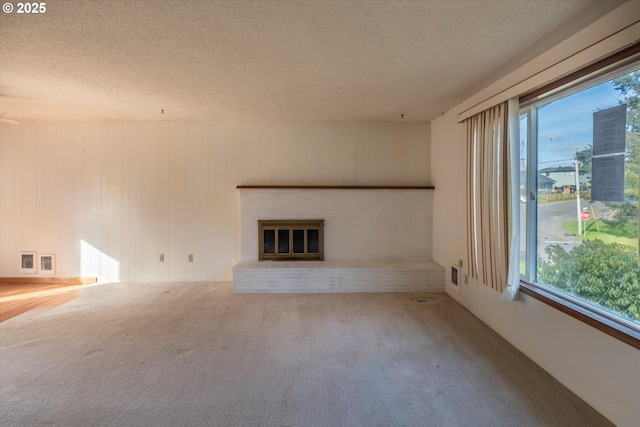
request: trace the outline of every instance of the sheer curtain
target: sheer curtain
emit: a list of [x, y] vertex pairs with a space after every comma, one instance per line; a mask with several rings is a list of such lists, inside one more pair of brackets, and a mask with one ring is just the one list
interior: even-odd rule
[[518, 103], [516, 99], [507, 101], [480, 113], [466, 120], [467, 138], [467, 265], [471, 277], [503, 294], [503, 298], [510, 301], [516, 298], [519, 282], [519, 241], [518, 237], [519, 217], [518, 114]]

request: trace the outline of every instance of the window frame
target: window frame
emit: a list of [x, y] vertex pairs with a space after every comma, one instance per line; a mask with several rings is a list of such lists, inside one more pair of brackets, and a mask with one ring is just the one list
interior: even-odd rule
[[527, 173], [526, 191], [527, 197], [525, 211], [526, 229], [526, 259], [525, 272], [521, 276], [520, 287], [523, 294], [530, 296], [613, 337], [640, 350], [640, 327], [622, 317], [608, 312], [569, 294], [558, 291], [551, 287], [534, 281], [537, 264], [537, 219], [538, 184], [537, 179], [538, 160], [537, 155], [537, 106], [587, 89], [637, 67], [640, 62], [640, 44], [626, 49], [548, 85], [520, 97], [520, 105], [519, 118], [526, 113], [528, 132], [526, 132]]

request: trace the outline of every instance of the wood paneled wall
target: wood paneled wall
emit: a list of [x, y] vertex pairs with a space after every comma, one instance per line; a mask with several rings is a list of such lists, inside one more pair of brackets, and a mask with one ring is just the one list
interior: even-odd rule
[[[19, 276], [19, 253], [24, 250], [56, 254], [58, 276], [81, 276], [85, 267], [104, 281], [186, 281], [231, 280], [231, 268], [240, 260], [239, 223], [239, 194], [235, 187], [241, 184], [294, 185], [430, 185], [429, 125], [425, 123], [291, 123], [269, 122], [122, 122], [24, 121], [21, 126], [0, 124], [0, 276]], [[165, 253], [165, 263], [159, 263], [159, 253]], [[190, 252], [193, 256], [193, 263], [187, 262]]]

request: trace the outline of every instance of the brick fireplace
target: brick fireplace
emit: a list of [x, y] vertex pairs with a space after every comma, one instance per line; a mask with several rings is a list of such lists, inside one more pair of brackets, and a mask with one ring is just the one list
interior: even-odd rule
[[[439, 292], [444, 290], [444, 268], [432, 262], [432, 187], [258, 187], [240, 186], [241, 226], [241, 262], [233, 268], [235, 292], [367, 292], [422, 291]], [[323, 227], [323, 254], [318, 257], [313, 244], [309, 252], [309, 243], [316, 240], [315, 230], [320, 223]], [[268, 254], [264, 251], [266, 243]]]

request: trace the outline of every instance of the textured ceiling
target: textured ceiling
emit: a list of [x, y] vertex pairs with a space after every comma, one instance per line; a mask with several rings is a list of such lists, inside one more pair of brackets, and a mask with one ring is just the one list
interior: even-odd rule
[[7, 119], [262, 120], [398, 121], [402, 113], [408, 121], [430, 121], [466, 98], [619, 6], [624, 0], [327, 1], [274, 1], [114, 0], [110, 1], [48, 0], [45, 14], [33, 15], [0, 13], [0, 117]]

